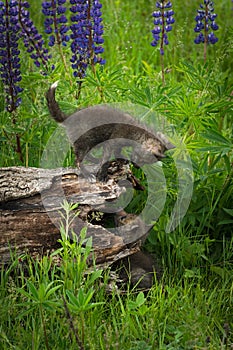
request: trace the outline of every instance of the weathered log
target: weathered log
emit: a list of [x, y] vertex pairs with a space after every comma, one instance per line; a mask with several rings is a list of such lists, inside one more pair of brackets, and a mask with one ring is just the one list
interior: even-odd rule
[[[78, 169], [64, 168], [54, 170], [18, 167], [0, 168], [0, 263], [4, 264], [10, 262], [11, 251], [19, 255], [28, 252], [34, 255], [40, 255], [47, 254], [59, 247], [58, 240], [61, 236], [59, 228], [64, 214], [63, 203], [64, 199], [73, 204], [78, 202], [78, 208], [74, 210], [70, 214], [71, 221], [70, 228], [78, 236], [82, 227], [87, 227], [87, 237], [92, 237], [94, 251], [97, 263], [110, 263], [138, 251], [144, 234], [141, 228], [142, 223], [138, 220], [138, 228], [134, 226], [133, 230], [127, 230], [111, 231], [99, 225], [94, 225], [87, 221], [89, 212], [100, 210], [109, 202], [117, 199], [125, 189], [117, 184], [117, 174], [110, 179], [106, 183], [100, 182], [93, 183], [79, 177]], [[129, 178], [130, 171], [121, 169], [121, 177]]]

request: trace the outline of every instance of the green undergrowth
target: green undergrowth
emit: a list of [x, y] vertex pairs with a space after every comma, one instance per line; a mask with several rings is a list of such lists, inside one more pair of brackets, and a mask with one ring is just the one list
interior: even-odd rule
[[[59, 81], [56, 95], [62, 110], [71, 115], [76, 109], [103, 103], [119, 103], [124, 107], [134, 104], [146, 112], [143, 121], [152, 127], [159, 126], [176, 146], [176, 150], [170, 151], [160, 165], [166, 181], [166, 193], [164, 206], [145, 243], [145, 248], [159, 260], [164, 272], [161, 280], [155, 283], [148, 293], [129, 291], [123, 294], [117, 292], [107, 293], [110, 272], [94, 270], [88, 274], [86, 259], [92, 250], [90, 240], [85, 250], [80, 244], [70, 243], [63, 233], [59, 252], [62, 262], [57, 266], [51, 257], [45, 257], [41, 260], [34, 260], [26, 255], [17, 260], [13, 255], [11, 265], [1, 270], [0, 295], [0, 349], [135, 349], [173, 349], [177, 350], [206, 349], [231, 349], [233, 342], [233, 273], [233, 182], [232, 177], [233, 151], [233, 92], [232, 57], [233, 47], [232, 4], [231, 0], [215, 1], [215, 8], [219, 29], [216, 34], [220, 40], [212, 47], [208, 47], [206, 63], [203, 58], [203, 46], [193, 44], [196, 9], [201, 1], [173, 1], [176, 22], [169, 36], [169, 44], [166, 48], [164, 57], [165, 71], [165, 85], [162, 80], [159, 50], [151, 47], [153, 22], [152, 14], [155, 4], [153, 0], [103, 0], [103, 12], [106, 66], [96, 68], [96, 75], [89, 69], [83, 83], [80, 99], [76, 100], [77, 86], [70, 67], [66, 73], [56, 48], [52, 49], [55, 71], [43, 76], [26, 54], [22, 61], [22, 103], [14, 115], [15, 123], [11, 114], [5, 111], [3, 89], [0, 85], [0, 142], [1, 146], [0, 167], [19, 166], [41, 167], [42, 154], [58, 125], [49, 117], [44, 94], [53, 82]], [[191, 160], [193, 178], [191, 199], [184, 217], [175, 229], [168, 233], [167, 226], [176, 201], [179, 187], [176, 165], [172, 156], [182, 148], [186, 149]], [[126, 210], [137, 214], [142, 211], [147, 200], [146, 192], [136, 191]], [[38, 1], [29, 1], [35, 22], [43, 33], [43, 19], [38, 7]], [[131, 169], [147, 189], [148, 184], [145, 174], [139, 169]], [[74, 165], [74, 155], [70, 149], [61, 167]], [[19, 159], [16, 149], [16, 135], [20, 136], [23, 161]], [[62, 141], [53, 152], [58, 155], [63, 148]], [[70, 53], [68, 46], [63, 50], [68, 62]], [[155, 199], [159, 193], [153, 193]]]
[[[0, 277], [0, 290], [1, 312], [0, 337], [1, 349], [114, 349], [228, 349], [233, 340], [231, 331], [233, 315], [232, 303], [233, 293], [233, 280], [231, 274], [217, 274], [212, 271], [205, 271], [199, 276], [186, 273], [180, 278], [174, 273], [171, 278], [169, 271], [165, 271], [161, 280], [155, 283], [149, 292], [126, 290], [122, 293], [120, 289], [113, 289], [114, 281], [110, 276], [108, 270], [99, 270], [94, 267], [90, 270], [87, 265], [87, 260], [92, 251], [91, 239], [85, 239], [85, 229], [81, 233], [79, 242], [72, 242], [66, 238], [65, 230], [61, 229], [61, 248], [51, 256], [40, 259], [34, 259], [26, 255], [13, 259], [11, 264], [2, 269]], [[112, 291], [108, 292], [111, 284]]]

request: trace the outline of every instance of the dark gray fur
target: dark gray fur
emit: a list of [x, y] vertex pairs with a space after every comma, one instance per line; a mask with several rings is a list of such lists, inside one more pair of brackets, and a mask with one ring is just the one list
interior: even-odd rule
[[118, 261], [113, 264], [112, 268], [117, 271], [120, 279], [124, 283], [130, 282], [131, 287], [136, 287], [136, 289], [150, 289], [153, 284], [155, 279], [160, 280], [162, 271], [154, 257], [152, 257], [149, 253], [140, 251]]
[[[134, 150], [131, 161], [140, 166], [142, 162], [147, 163], [152, 163], [163, 158], [166, 151], [174, 147], [161, 132], [155, 133], [142, 124], [137, 120], [128, 114], [117, 109], [104, 105], [98, 105], [79, 110], [70, 116], [65, 115], [61, 110], [55, 98], [55, 93], [57, 82], [51, 86], [46, 95], [49, 111], [54, 120], [63, 125], [66, 129], [71, 142], [73, 144], [76, 157], [77, 165], [79, 166], [89, 151], [104, 142], [104, 147], [108, 158], [110, 153], [114, 153], [115, 158], [121, 158], [121, 148], [128, 145]], [[108, 159], [103, 159], [103, 163], [107, 160]]]

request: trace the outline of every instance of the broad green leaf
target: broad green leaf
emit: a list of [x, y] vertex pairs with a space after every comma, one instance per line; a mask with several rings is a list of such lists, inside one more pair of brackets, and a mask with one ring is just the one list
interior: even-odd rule
[[227, 276], [225, 275], [229, 276], [231, 274], [226, 268], [222, 268], [218, 266], [212, 266], [211, 265], [210, 270], [218, 275], [223, 279]]
[[80, 307], [79, 301], [78, 300], [71, 291], [67, 290], [66, 293], [72, 305], [73, 305], [78, 308]]
[[45, 290], [47, 291], [46, 294], [47, 298], [51, 295], [55, 293], [62, 285], [57, 285], [59, 286], [56, 286], [48, 290], [48, 288]]
[[202, 136], [212, 142], [216, 142], [222, 144], [226, 146], [232, 147], [232, 145], [230, 141], [217, 131], [215, 130], [208, 130], [205, 132], [200, 134], [202, 135]]
[[34, 299], [38, 300], [38, 291], [35, 286], [31, 281], [27, 281], [27, 283], [28, 289], [31, 294], [31, 298], [33, 296]]
[[136, 303], [138, 307], [142, 305], [146, 300], [143, 292], [140, 292], [137, 297], [136, 299]]
[[223, 208], [224, 211], [231, 216], [233, 216], [233, 209]]
[[219, 224], [216, 225], [220, 226], [218, 225], [226, 225], [233, 224], [233, 220], [229, 220], [225, 219], [227, 220], [223, 220], [217, 223]]

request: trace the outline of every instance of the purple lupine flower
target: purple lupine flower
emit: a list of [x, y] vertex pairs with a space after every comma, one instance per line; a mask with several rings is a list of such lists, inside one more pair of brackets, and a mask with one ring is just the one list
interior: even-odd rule
[[44, 41], [41, 34], [40, 35], [38, 31], [33, 22], [30, 18], [30, 14], [28, 10], [30, 4], [26, 1], [18, 0], [19, 14], [19, 23], [21, 27], [21, 36], [23, 37], [24, 45], [34, 62], [37, 67], [43, 66], [48, 71], [48, 60], [52, 57], [48, 53], [48, 49], [44, 47]]
[[65, 14], [67, 9], [64, 5], [66, 2], [66, 0], [53, 0], [51, 1], [44, 1], [42, 4], [42, 12], [46, 17], [44, 24], [46, 34], [51, 34], [49, 38], [49, 46], [54, 46], [56, 41], [58, 45], [62, 44], [65, 47], [70, 38], [68, 34], [69, 28], [67, 25], [68, 20]]
[[164, 56], [164, 45], [169, 45], [167, 33], [171, 31], [172, 29], [172, 25], [175, 21], [174, 16], [173, 18], [174, 12], [172, 9], [172, 5], [171, 1], [167, 1], [161, 0], [163, 1], [157, 1], [156, 4], [156, 8], [159, 10], [154, 11], [153, 15], [154, 19], [154, 29], [152, 30], [153, 40], [150, 44], [155, 47], [156, 46], [160, 43], [160, 54]]
[[195, 44], [206, 43], [215, 44], [218, 40], [213, 31], [215, 31], [219, 28], [215, 20], [217, 16], [214, 12], [214, 2], [209, 0], [204, 0], [204, 4], [200, 4], [200, 9], [197, 10], [197, 16], [195, 17], [196, 25], [194, 29], [195, 33], [199, 33], [195, 39], [194, 42]]
[[20, 51], [18, 48], [18, 44], [20, 28], [18, 21], [18, 17], [19, 11], [18, 6], [18, 2], [14, 0], [5, 1], [5, 5], [1, 0], [0, 3], [0, 76], [3, 82], [4, 87], [6, 96], [6, 102], [7, 106], [6, 108], [9, 112], [13, 112], [17, 108], [21, 102], [21, 98], [17, 95], [24, 90], [17, 84], [21, 81], [20, 64], [20, 59], [19, 57]]
[[71, 37], [72, 41], [71, 45], [71, 49], [73, 54], [71, 59], [72, 67], [74, 71], [74, 76], [80, 79], [79, 81], [85, 77], [87, 67], [90, 65], [93, 67], [96, 63], [103, 64], [106, 62], [102, 57], [98, 56], [103, 53], [104, 49], [103, 49], [102, 45], [104, 41], [102, 35], [103, 35], [102, 14], [101, 10], [102, 6], [99, 0], [70, 0], [71, 7], [70, 10], [72, 13], [71, 19], [72, 23], [71, 28], [70, 26], [72, 32]]
[[18, 84], [21, 80], [20, 63], [20, 51], [18, 47], [18, 41], [23, 38], [24, 45], [31, 58], [34, 60], [35, 65], [39, 67], [42, 65], [48, 70], [48, 61], [50, 57], [46, 48], [44, 48], [44, 41], [30, 18], [30, 15], [28, 10], [29, 6], [28, 2], [23, 0], [5, 0], [5, 2], [0, 1], [0, 78], [2, 79], [6, 95], [7, 110], [12, 113], [22, 101], [17, 95], [23, 90]]

